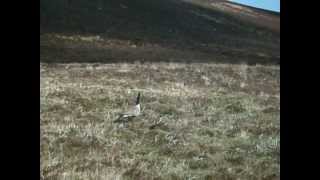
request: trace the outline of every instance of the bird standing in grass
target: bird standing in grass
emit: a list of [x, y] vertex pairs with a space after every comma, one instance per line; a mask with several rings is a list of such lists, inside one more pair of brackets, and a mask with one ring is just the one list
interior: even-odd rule
[[132, 120], [136, 117], [139, 116], [141, 111], [140, 106], [140, 92], [139, 92], [137, 97], [136, 100], [135, 106], [131, 107], [131, 109], [130, 109], [124, 113], [121, 113], [119, 116], [114, 122], [119, 123], [128, 122]]

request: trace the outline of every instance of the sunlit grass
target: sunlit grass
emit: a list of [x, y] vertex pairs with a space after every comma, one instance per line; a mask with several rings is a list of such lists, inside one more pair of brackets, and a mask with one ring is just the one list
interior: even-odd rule
[[[123, 63], [115, 64], [50, 64], [40, 63], [41, 77], [40, 95], [41, 141], [41, 175], [46, 179], [231, 179], [279, 179], [280, 173], [280, 93], [280, 79], [279, 66], [258, 66], [219, 64], [195, 64], [173, 63], [127, 64]], [[124, 127], [112, 123], [118, 113], [132, 104], [137, 93], [141, 91], [142, 115]], [[161, 120], [161, 123], [151, 128], [156, 123]]]

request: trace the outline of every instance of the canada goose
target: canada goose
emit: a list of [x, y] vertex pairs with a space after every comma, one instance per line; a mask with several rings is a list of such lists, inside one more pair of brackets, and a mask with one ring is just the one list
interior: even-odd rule
[[139, 92], [137, 97], [136, 100], [135, 106], [131, 107], [132, 108], [127, 111], [127, 112], [119, 114], [119, 117], [113, 122], [126, 122], [130, 121], [137, 116], [140, 115], [141, 110], [140, 109], [140, 92]]

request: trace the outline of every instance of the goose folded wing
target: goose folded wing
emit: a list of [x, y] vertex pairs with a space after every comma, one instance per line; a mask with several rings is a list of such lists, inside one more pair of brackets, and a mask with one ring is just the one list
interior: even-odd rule
[[113, 122], [126, 122], [131, 120], [135, 117], [137, 117], [133, 114], [129, 113], [123, 113], [118, 115], [120, 116]]

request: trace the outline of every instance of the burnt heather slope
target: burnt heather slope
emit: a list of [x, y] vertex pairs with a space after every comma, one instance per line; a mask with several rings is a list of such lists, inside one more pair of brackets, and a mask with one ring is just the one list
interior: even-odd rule
[[[126, 61], [172, 61], [195, 62], [216, 62], [260, 64], [278, 64], [280, 60], [280, 15], [243, 6], [242, 10], [240, 5], [228, 5], [228, 1], [188, 0], [83, 0], [75, 1], [71, 0], [65, 1], [40, 0], [40, 57], [42, 62], [100, 62], [104, 63]], [[84, 42], [80, 40], [74, 41], [75, 37], [98, 37], [99, 41]], [[61, 39], [62, 36], [67, 38]]]

